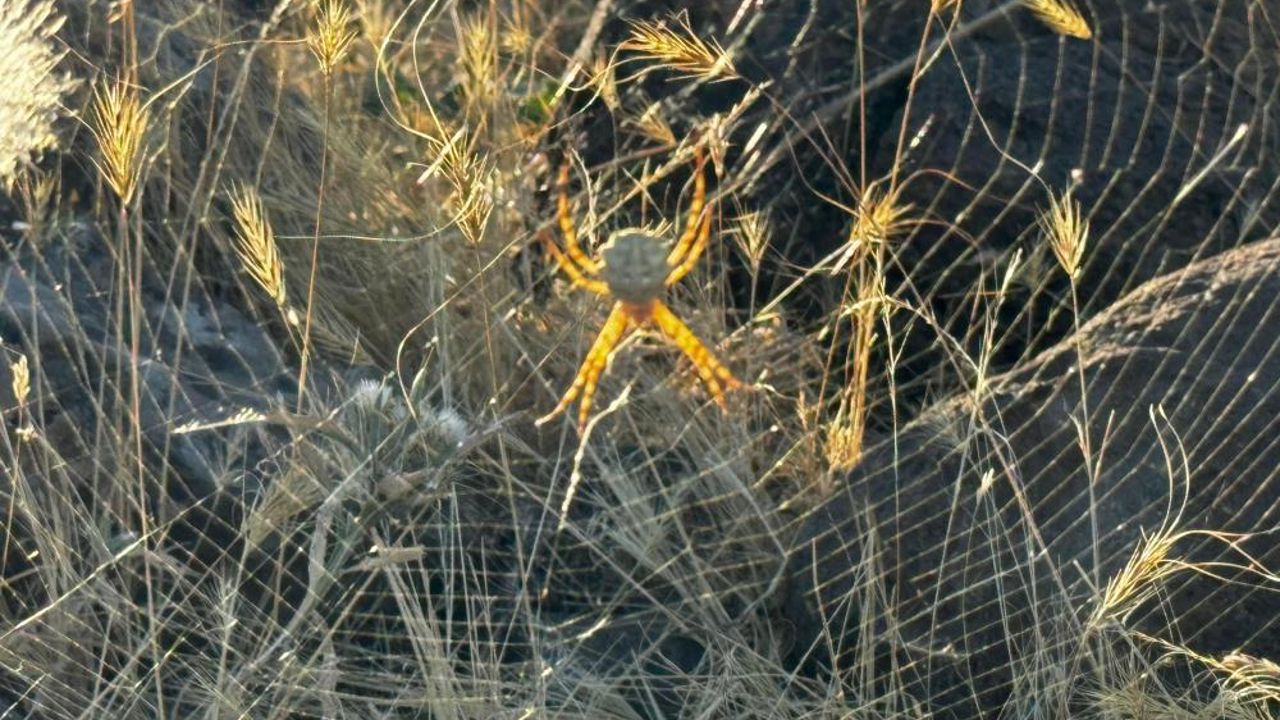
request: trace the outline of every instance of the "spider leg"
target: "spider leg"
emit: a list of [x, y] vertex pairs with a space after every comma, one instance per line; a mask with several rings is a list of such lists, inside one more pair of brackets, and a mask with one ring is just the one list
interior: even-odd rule
[[673, 247], [667, 259], [668, 266], [675, 267], [682, 264], [694, 243], [697, 236], [705, 201], [706, 181], [704, 169], [705, 161], [701, 146], [695, 146], [695, 159], [694, 192], [686, 216], [686, 226], [684, 231]]
[[696, 336], [664, 303], [657, 301], [654, 305], [652, 318], [659, 328], [690, 360], [715, 401], [723, 411], [727, 409], [723, 388], [733, 389], [743, 385], [714, 355]]
[[707, 213], [702, 220], [696, 241], [686, 254], [681, 262], [672, 270], [664, 281], [668, 287], [678, 282], [692, 270], [708, 244], [711, 226], [711, 214]]
[[542, 232], [539, 236], [547, 252], [557, 264], [569, 277], [575, 285], [582, 287], [598, 295], [608, 295], [608, 285], [603, 281], [588, 277], [588, 271], [579, 266], [571, 257], [567, 257], [564, 252], [560, 249], [550, 237], [548, 233]]
[[585, 426], [599, 378], [607, 364], [611, 352], [626, 336], [634, 328], [622, 303], [615, 303], [607, 320], [592, 345], [573, 382], [552, 411], [537, 420], [535, 424], [542, 425], [564, 412], [581, 394], [582, 402], [579, 414], [578, 428], [580, 433]]
[[565, 159], [561, 166], [557, 182], [557, 201], [559, 225], [564, 239], [565, 251], [569, 257], [588, 274], [594, 274], [600, 270], [599, 263], [584, 252], [579, 244], [576, 230], [570, 207], [568, 195], [570, 165], [567, 154]]

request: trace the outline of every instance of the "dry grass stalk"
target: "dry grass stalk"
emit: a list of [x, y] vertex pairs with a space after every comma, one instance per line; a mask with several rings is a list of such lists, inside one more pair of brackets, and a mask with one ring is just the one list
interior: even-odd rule
[[150, 118], [146, 106], [142, 104], [137, 88], [123, 79], [104, 81], [95, 89], [91, 130], [98, 144], [100, 160], [96, 162], [100, 174], [125, 205], [133, 199], [141, 173], [143, 145]]
[[1166, 526], [1150, 536], [1143, 537], [1134, 553], [1119, 572], [1111, 578], [1103, 592], [1102, 599], [1091, 615], [1086, 625], [1092, 632], [1114, 622], [1123, 623], [1129, 614], [1155, 595], [1159, 589], [1160, 582], [1184, 566], [1180, 562], [1170, 559], [1170, 553], [1174, 545], [1183, 535]]
[[860, 285], [858, 298], [845, 312], [853, 317], [854, 333], [852, 359], [853, 364], [852, 377], [841, 393], [836, 417], [828, 424], [824, 452], [831, 473], [847, 473], [859, 462], [864, 447], [866, 424], [866, 400], [872, 349], [876, 341], [875, 323], [885, 305], [885, 297], [882, 274], [876, 273]]
[[319, 505], [328, 496], [328, 491], [302, 463], [291, 467], [275, 480], [261, 500], [245, 520], [244, 532], [248, 543], [252, 546], [260, 545], [269, 535], [284, 528], [289, 521], [298, 515]]
[[913, 206], [899, 203], [899, 191], [890, 192], [882, 189], [878, 183], [872, 183], [861, 192], [853, 212], [853, 223], [844, 249], [832, 266], [830, 274], [835, 275], [840, 273], [847, 267], [859, 268], [869, 256], [900, 232], [906, 224], [906, 216]]
[[447, 140], [432, 140], [431, 145], [436, 157], [432, 165], [423, 173], [418, 182], [424, 182], [437, 173], [442, 174], [453, 190], [446, 203], [455, 222], [469, 244], [477, 247], [483, 239], [484, 231], [493, 208], [492, 184], [494, 172], [487, 158], [472, 151], [466, 131], [460, 130]]
[[11, 188], [20, 168], [31, 163], [34, 156], [55, 145], [53, 121], [60, 113], [61, 98], [74, 84], [71, 79], [55, 71], [62, 56], [49, 41], [62, 25], [63, 19], [56, 14], [52, 3], [42, 0], [34, 3], [0, 2], [0, 59], [0, 93], [5, 99], [0, 105], [0, 189]]
[[241, 184], [231, 190], [232, 213], [236, 224], [235, 245], [236, 252], [246, 270], [270, 296], [282, 312], [287, 312], [288, 303], [282, 262], [271, 225], [265, 213], [260, 196], [254, 188]]
[[26, 355], [19, 355], [18, 359], [10, 364], [11, 381], [12, 391], [18, 408], [25, 407], [30, 391], [30, 375], [28, 361]]
[[738, 77], [731, 55], [714, 40], [708, 41], [697, 36], [689, 25], [686, 17], [673, 18], [676, 29], [668, 28], [664, 22], [637, 21], [631, 22], [631, 35], [620, 47], [636, 52], [642, 57], [690, 77], [701, 77], [708, 80], [719, 78], [725, 79]]
[[490, 22], [483, 14], [476, 14], [463, 20], [458, 44], [459, 48], [459, 60], [466, 78], [464, 86], [465, 96], [472, 107], [481, 111], [492, 106], [497, 97], [497, 39], [491, 29]]
[[386, 0], [357, 0], [358, 18], [362, 34], [375, 49], [379, 48], [383, 42], [390, 34], [395, 24], [397, 13], [392, 8], [388, 7]]
[[767, 215], [760, 211], [753, 211], [743, 215], [738, 218], [733, 236], [739, 249], [749, 264], [754, 274], [758, 274], [764, 255], [769, 245], [771, 232]]
[[592, 82], [609, 111], [616, 113], [621, 109], [621, 102], [614, 65], [605, 54], [597, 54], [593, 60], [592, 77]]
[[624, 125], [635, 130], [640, 135], [653, 141], [663, 147], [674, 147], [678, 142], [674, 131], [669, 123], [663, 115], [659, 104], [655, 103], [649, 106], [638, 118], [624, 120]]
[[1022, 4], [1033, 13], [1046, 25], [1059, 34], [1086, 40], [1093, 36], [1087, 22], [1079, 10], [1068, 0], [1022, 0]]
[[323, 72], [326, 76], [330, 75], [345, 56], [357, 35], [352, 26], [353, 17], [350, 8], [344, 0], [317, 0], [315, 4], [315, 21], [306, 43], [317, 59]]
[[1038, 217], [1038, 224], [1048, 241], [1058, 263], [1073, 281], [1078, 277], [1084, 252], [1087, 244], [1089, 228], [1088, 221], [1082, 214], [1079, 204], [1073, 201], [1069, 193], [1060, 197], [1050, 197], [1050, 206]]

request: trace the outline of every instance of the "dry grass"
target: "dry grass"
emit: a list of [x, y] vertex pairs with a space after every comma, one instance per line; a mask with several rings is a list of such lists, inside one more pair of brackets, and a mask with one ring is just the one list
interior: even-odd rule
[[236, 224], [235, 250], [244, 268], [276, 304], [283, 314], [289, 311], [283, 264], [271, 225], [266, 216], [261, 199], [255, 189], [249, 186], [241, 185], [231, 189], [232, 216]]
[[[633, 6], [614, 2], [323, 0], [246, 20], [220, 2], [87, 3], [75, 31], [62, 36], [84, 77], [111, 77], [84, 100], [92, 142], [69, 135], [68, 159], [18, 181], [30, 218], [5, 293], [41, 275], [42, 253], [80, 273], [110, 267], [101, 285], [50, 284], [54, 323], [3, 341], [18, 423], [0, 435], [6, 570], [0, 593], [0, 668], [16, 709], [54, 717], [598, 717], [921, 718], [938, 711], [921, 668], [968, 673], [969, 649], [922, 641], [921, 618], [901, 618], [902, 567], [889, 564], [896, 534], [859, 503], [843, 529], [850, 582], [839, 602], [803, 609], [822, 625], [811, 647], [789, 622], [798, 529], [850, 489], [849, 473], [898, 429], [895, 364], [910, 333], [935, 332], [952, 362], [929, 377], [939, 397], [973, 387], [971, 425], [945, 428], [957, 448], [1001, 443], [1006, 429], [977, 410], [988, 397], [1017, 255], [993, 294], [983, 246], [950, 270], [986, 331], [977, 345], [948, 336], [897, 253], [926, 221], [974, 244], [963, 218], [940, 218], [893, 179], [870, 183], [789, 114], [831, 87], [755, 81], [749, 29], [774, 22], [770, 4], [746, 3], [713, 37], [686, 17], [624, 22]], [[1259, 718], [1276, 703], [1280, 673], [1261, 650], [1206, 654], [1132, 627], [1179, 575], [1278, 580], [1243, 548], [1244, 535], [1181, 528], [1178, 514], [1139, 541], [1129, 562], [1103, 582], [1055, 589], [1022, 615], [1023, 587], [993, 589], [999, 620], [1018, 623], [1003, 715], [1034, 718], [1083, 707], [1086, 718]], [[712, 243], [695, 272], [666, 296], [697, 335], [724, 339], [714, 351], [754, 388], [733, 395], [725, 414], [691, 387], [698, 377], [642, 332], [614, 357], [600, 396], [615, 399], [584, 440], [533, 424], [578, 366], [581, 336], [597, 325], [598, 308], [551, 281], [536, 241], [554, 222], [554, 167], [567, 149], [592, 180], [573, 197], [585, 247], [617, 227], [653, 227], [686, 209], [693, 144], [711, 146]], [[957, 515], [987, 522], [961, 552], [1016, 549], [1017, 566], [995, 568], [998, 583], [1074, 573], [995, 510], [1018, 475], [1018, 457], [1005, 468], [981, 467], [940, 491]], [[1087, 215], [1068, 194], [1053, 198], [1037, 225], [1076, 291], [1089, 238]], [[54, 108], [68, 92], [49, 38], [58, 25], [47, 3], [33, 2], [15, 26], [39, 40], [49, 83], [31, 94]], [[839, 183], [840, 227], [810, 226], [817, 176]], [[93, 184], [58, 177], [92, 161], [128, 215], [85, 193]], [[1061, 34], [1090, 37], [1080, 14], [1037, 12]], [[917, 57], [874, 58], [927, 70], [945, 52], [922, 40]], [[1195, 694], [1157, 673], [1174, 659], [1196, 672]], [[1199, 563], [1179, 550], [1206, 540], [1231, 562]], [[761, 160], [780, 150], [810, 163], [805, 175]], [[800, 62], [830, 28], [814, 27], [789, 52]], [[902, 137], [929, 127], [934, 120], [902, 114]], [[42, 144], [22, 141], [14, 167], [29, 166]], [[658, 93], [646, 75], [656, 68], [676, 77]], [[104, 312], [62, 322], [100, 297]], [[117, 220], [120, 243], [95, 242]], [[802, 251], [829, 234], [820, 260]]]
[[665, 22], [641, 21], [632, 22], [630, 37], [619, 47], [634, 52], [639, 57], [687, 76], [709, 80], [734, 78], [738, 76], [730, 54], [713, 39], [708, 40], [698, 36], [689, 25], [686, 17], [673, 17], [670, 26]]
[[1069, 0], [1022, 0], [1022, 4], [1047, 26], [1054, 31], [1062, 35], [1086, 40], [1092, 38], [1092, 32], [1085, 18], [1076, 6]]
[[353, 19], [351, 9], [346, 0], [316, 0], [314, 25], [307, 37], [307, 45], [315, 56], [324, 74], [331, 75], [347, 55], [353, 42], [358, 36], [353, 26]]
[[130, 203], [138, 186], [144, 163], [144, 144], [150, 120], [149, 112], [142, 102], [138, 88], [122, 77], [111, 81], [104, 80], [95, 89], [91, 129], [98, 145], [97, 166], [102, 177], [125, 205]]
[[846, 243], [836, 257], [828, 272], [833, 275], [840, 275], [850, 268], [860, 268], [871, 256], [883, 254], [885, 245], [910, 225], [909, 214], [913, 207], [899, 200], [901, 186], [894, 190], [887, 189], [880, 183], [871, 183], [860, 193], [852, 210], [852, 222]]
[[1078, 277], [1083, 257], [1088, 243], [1089, 225], [1088, 220], [1083, 215], [1079, 204], [1067, 194], [1060, 197], [1051, 197], [1049, 205], [1041, 214], [1038, 221], [1040, 229], [1047, 241], [1059, 265], [1068, 276], [1074, 280]]
[[6, 49], [0, 56], [0, 94], [7, 98], [0, 105], [0, 188], [12, 188], [22, 169], [29, 167], [40, 153], [55, 146], [54, 121], [63, 114], [59, 106], [64, 96], [74, 85], [73, 80], [57, 69], [62, 56], [49, 39], [57, 33], [63, 22], [52, 2], [44, 1], [30, 3], [6, 2], [0, 5], [0, 42]]

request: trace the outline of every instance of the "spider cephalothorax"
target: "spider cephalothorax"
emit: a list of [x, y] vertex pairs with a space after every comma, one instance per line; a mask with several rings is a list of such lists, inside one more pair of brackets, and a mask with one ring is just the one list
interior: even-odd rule
[[704, 212], [706, 184], [703, 155], [700, 148], [695, 150], [694, 190], [682, 235], [671, 246], [654, 234], [638, 229], [617, 230], [602, 247], [598, 259], [587, 255], [579, 244], [568, 201], [569, 164], [562, 165], [558, 182], [558, 214], [565, 245], [563, 250], [546, 235], [542, 237], [548, 253], [576, 285], [616, 302], [568, 391], [549, 414], [538, 420], [539, 425], [557, 416], [581, 395], [578, 422], [580, 432], [586, 425], [599, 377], [607, 365], [611, 350], [639, 327], [655, 326], [667, 339], [681, 349], [691, 361], [716, 403], [725, 409], [724, 390], [741, 384], [661, 300], [664, 291], [691, 271], [709, 241], [712, 214]]

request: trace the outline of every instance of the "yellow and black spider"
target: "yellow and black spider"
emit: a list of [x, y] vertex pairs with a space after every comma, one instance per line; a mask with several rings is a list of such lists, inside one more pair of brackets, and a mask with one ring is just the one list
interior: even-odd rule
[[601, 247], [597, 258], [587, 255], [579, 244], [568, 197], [569, 165], [567, 160], [561, 167], [558, 180], [558, 218], [564, 241], [563, 251], [546, 233], [541, 236], [547, 252], [575, 285], [614, 301], [611, 311], [569, 388], [551, 412], [536, 421], [539, 426], [563, 412], [581, 395], [577, 427], [581, 433], [588, 420], [598, 382], [613, 349], [636, 329], [654, 326], [690, 359], [715, 402], [725, 411], [725, 390], [737, 388], [742, 384], [662, 301], [663, 292], [690, 272], [707, 246], [711, 228], [711, 214], [705, 206], [706, 182], [702, 149], [695, 149], [694, 191], [687, 213], [684, 232], [669, 249], [665, 239], [636, 227], [615, 231]]

